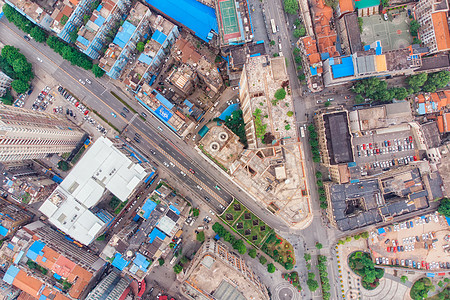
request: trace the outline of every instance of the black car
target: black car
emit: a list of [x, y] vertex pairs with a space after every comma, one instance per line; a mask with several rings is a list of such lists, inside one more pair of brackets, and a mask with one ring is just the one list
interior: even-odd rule
[[121, 112], [120, 115], [125, 118], [127, 117], [125, 113]]
[[30, 36], [29, 38], [26, 34], [23, 38], [28, 41], [32, 40], [30, 38]]
[[29, 89], [27, 94], [29, 95], [33, 92], [33, 88], [31, 85], [30, 89]]
[[139, 133], [135, 133], [135, 136], [139, 138], [141, 138], [141, 135]]
[[446, 262], [446, 268], [449, 269], [450, 269], [450, 262]]
[[69, 112], [70, 116], [74, 116], [73, 111], [71, 109]]
[[61, 93], [63, 91], [63, 87], [61, 86], [59, 86], [57, 90], [59, 90], [57, 91]]
[[66, 109], [66, 113], [68, 116], [70, 112], [68, 108]]
[[134, 137], [134, 141], [137, 141], [135, 142], [140, 143], [140, 139], [139, 139], [136, 137]]
[[154, 150], [150, 149], [150, 151], [152, 155], [156, 155], [156, 152]]
[[141, 112], [141, 114], [143, 117], [147, 117], [147, 115], [143, 112]]
[[209, 199], [211, 198], [206, 197], [203, 198], [208, 202], [212, 201]]
[[124, 107], [123, 106], [123, 110], [128, 113], [130, 112], [128, 108]]

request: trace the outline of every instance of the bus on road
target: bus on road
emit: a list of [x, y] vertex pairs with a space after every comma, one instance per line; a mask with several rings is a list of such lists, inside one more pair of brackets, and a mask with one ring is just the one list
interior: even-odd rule
[[271, 19], [271, 25], [273, 33], [274, 35], [277, 31], [277, 30], [274, 19]]

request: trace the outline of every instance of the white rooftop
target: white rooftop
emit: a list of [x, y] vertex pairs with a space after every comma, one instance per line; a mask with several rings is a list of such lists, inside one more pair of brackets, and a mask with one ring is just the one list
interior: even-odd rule
[[92, 145], [78, 163], [64, 180], [41, 206], [40, 211], [48, 217], [50, 222], [58, 228], [80, 242], [86, 245], [90, 244], [97, 235], [104, 228], [105, 223], [88, 209], [98, 204], [106, 189], [122, 201], [126, 201], [138, 184], [146, 177], [147, 173], [140, 165], [134, 163], [124, 154], [114, 147], [112, 142], [108, 139], [101, 137]]

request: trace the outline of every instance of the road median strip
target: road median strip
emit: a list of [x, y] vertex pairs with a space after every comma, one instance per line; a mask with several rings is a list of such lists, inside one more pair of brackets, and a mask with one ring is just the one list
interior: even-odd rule
[[139, 116], [145, 123], [146, 119], [141, 115], [132, 107], [124, 100], [113, 91], [110, 91], [111, 94], [124, 105], [132, 112], [139, 115]]

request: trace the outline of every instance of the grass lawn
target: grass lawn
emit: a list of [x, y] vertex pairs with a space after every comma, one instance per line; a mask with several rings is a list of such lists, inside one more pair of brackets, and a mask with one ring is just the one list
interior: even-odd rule
[[223, 220], [228, 224], [231, 226], [236, 222], [246, 209], [246, 208], [235, 199], [233, 202], [222, 215]]

